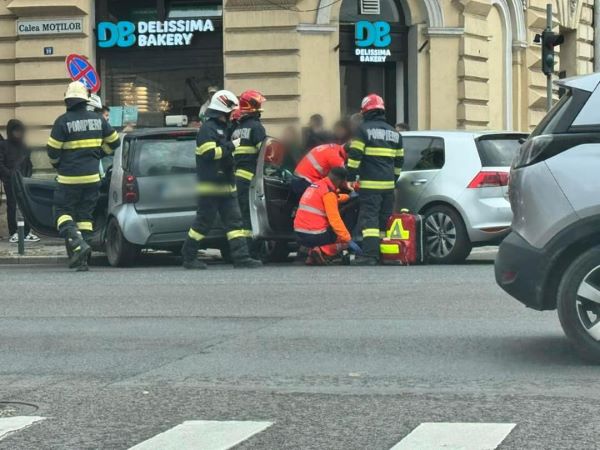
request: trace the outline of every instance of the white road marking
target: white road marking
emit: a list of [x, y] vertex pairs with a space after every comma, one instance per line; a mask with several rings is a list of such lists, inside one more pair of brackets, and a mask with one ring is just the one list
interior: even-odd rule
[[503, 423], [422, 423], [401, 441], [390, 449], [393, 450], [494, 450], [508, 435], [517, 424]]
[[45, 419], [44, 417], [34, 416], [16, 416], [14, 417], [0, 418], [0, 440], [4, 439], [5, 437], [14, 432], [18, 431], [31, 425], [34, 423]]
[[129, 450], [227, 450], [271, 426], [272, 422], [234, 421], [187, 421], [134, 446]]

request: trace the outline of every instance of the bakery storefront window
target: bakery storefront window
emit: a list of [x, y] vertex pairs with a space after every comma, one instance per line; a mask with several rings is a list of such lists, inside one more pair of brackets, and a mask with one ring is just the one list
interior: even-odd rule
[[142, 127], [164, 126], [166, 115], [184, 115], [190, 123], [199, 119], [210, 91], [223, 86], [222, 2], [197, 0], [98, 0], [96, 33], [97, 45], [97, 58], [103, 85], [101, 93], [104, 102], [111, 107], [111, 121], [115, 127], [133, 126]]

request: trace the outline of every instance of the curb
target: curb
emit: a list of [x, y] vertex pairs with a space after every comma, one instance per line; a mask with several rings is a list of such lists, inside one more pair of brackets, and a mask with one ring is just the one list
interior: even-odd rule
[[58, 265], [61, 264], [65, 264], [69, 259], [65, 256], [24, 256], [16, 255], [14, 256], [0, 256], [0, 264], [4, 265], [33, 264]]

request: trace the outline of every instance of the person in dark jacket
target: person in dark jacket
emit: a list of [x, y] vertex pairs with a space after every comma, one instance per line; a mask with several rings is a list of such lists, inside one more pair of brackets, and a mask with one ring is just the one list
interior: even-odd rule
[[404, 152], [401, 135], [385, 120], [385, 105], [383, 99], [374, 93], [364, 98], [361, 104], [361, 111], [364, 120], [355, 132], [350, 145], [347, 164], [351, 180], [359, 179], [359, 194], [360, 208], [358, 221], [362, 231], [363, 239], [362, 247], [364, 254], [353, 261], [357, 265], [377, 265], [380, 257], [380, 234], [385, 231], [385, 224], [393, 209], [395, 181], [401, 173], [404, 157]]
[[255, 174], [258, 157], [263, 142], [266, 138], [266, 131], [261, 121], [262, 104], [267, 100], [261, 93], [255, 90], [249, 90], [242, 93], [239, 98], [240, 105], [238, 109], [240, 116], [232, 135], [232, 140], [240, 139], [240, 145], [233, 153], [235, 164], [235, 175], [238, 199], [245, 233], [247, 238], [251, 256], [255, 258], [259, 258], [259, 244], [252, 239], [252, 228], [250, 214], [250, 186]]
[[[7, 124], [7, 140], [0, 141], [0, 179], [4, 187], [4, 192], [6, 193], [8, 230], [10, 235], [9, 241], [12, 243], [18, 243], [17, 222], [17, 203], [15, 194], [11, 184], [11, 179], [14, 174], [18, 172], [23, 176], [30, 177], [33, 169], [30, 156], [31, 154], [25, 143], [25, 127], [21, 121], [14, 119], [10, 119]], [[37, 236], [30, 232], [29, 226], [25, 225], [25, 242], [36, 242], [40, 240]]]
[[311, 149], [319, 145], [330, 143], [334, 143], [335, 139], [332, 133], [328, 132], [324, 127], [324, 118], [319, 114], [315, 114], [310, 117], [308, 126], [305, 133], [305, 143], [304, 141], [305, 152], [307, 152]]
[[68, 86], [65, 96], [66, 112], [56, 119], [47, 142], [47, 153], [52, 165], [57, 171], [57, 187], [54, 193], [54, 211], [58, 232], [64, 238], [69, 260], [69, 267], [82, 271], [88, 271], [87, 259], [92, 250], [89, 244], [93, 233], [93, 217], [98, 198], [101, 179], [98, 160], [105, 154], [110, 155], [120, 146], [120, 137], [99, 113], [87, 110], [89, 92], [81, 82], [73, 82]]
[[207, 120], [199, 130], [196, 140], [196, 156], [198, 204], [196, 217], [190, 228], [182, 249], [183, 267], [187, 269], [207, 269], [207, 264], [197, 259], [197, 253], [205, 238], [211, 230], [218, 214], [225, 229], [234, 266], [238, 268], [248, 268], [261, 267], [263, 263], [250, 257], [249, 251], [238, 201], [234, 169], [234, 150], [240, 147], [241, 138], [231, 140], [228, 135], [228, 124], [231, 113], [240, 105], [237, 97], [229, 91], [222, 90], [215, 93], [206, 111]]

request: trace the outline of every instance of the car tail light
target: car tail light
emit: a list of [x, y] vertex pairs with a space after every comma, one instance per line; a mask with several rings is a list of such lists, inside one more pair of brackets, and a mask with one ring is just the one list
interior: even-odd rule
[[123, 180], [123, 203], [136, 203], [139, 198], [139, 194], [137, 180], [135, 176], [130, 174], [125, 174]]
[[482, 171], [477, 174], [473, 180], [469, 183], [468, 188], [500, 187], [508, 185], [509, 177], [509, 172], [487, 171]]

